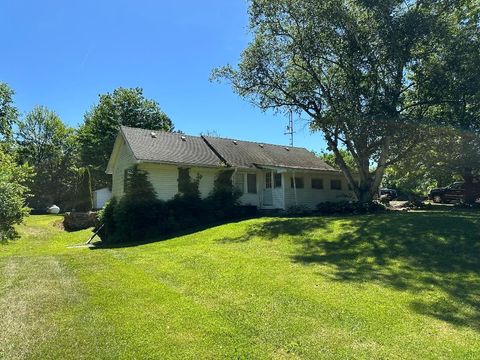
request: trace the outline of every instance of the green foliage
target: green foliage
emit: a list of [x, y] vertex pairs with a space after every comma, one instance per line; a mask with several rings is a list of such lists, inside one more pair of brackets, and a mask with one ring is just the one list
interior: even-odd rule
[[99, 102], [90, 111], [85, 114], [84, 124], [79, 128], [79, 140], [81, 148], [81, 157], [83, 164], [91, 169], [94, 188], [98, 188], [110, 185], [110, 178], [104, 173], [113, 148], [114, 142], [121, 125], [136, 127], [155, 130], [172, 131], [174, 126], [168, 116], [162, 112], [157, 102], [145, 98], [141, 88], [119, 88], [115, 89], [112, 93], [103, 94], [99, 96]]
[[[422, 61], [427, 52], [423, 50], [437, 31], [445, 26], [436, 2], [424, 1], [379, 1], [295, 0], [255, 0], [250, 2], [250, 29], [253, 39], [243, 53], [237, 68], [229, 66], [214, 70], [213, 79], [226, 79], [232, 84], [234, 91], [263, 109], [299, 112], [309, 117], [311, 129], [323, 132], [329, 149], [336, 154], [336, 162], [352, 185], [359, 201], [368, 202], [375, 196], [387, 166], [406, 156], [421, 138], [424, 119], [415, 110], [421, 103], [411, 102], [409, 94], [414, 90], [411, 79], [416, 64]], [[355, 167], [350, 169], [340, 150], [345, 148], [354, 160]], [[456, 5], [441, 1], [442, 11], [447, 14]], [[354, 174], [360, 178], [358, 185], [353, 182]]]
[[42, 106], [36, 106], [18, 125], [18, 129], [16, 133], [16, 139], [20, 162], [30, 164], [34, 169], [36, 174], [31, 185], [31, 191], [33, 196], [29, 201], [29, 205], [35, 209], [42, 210], [54, 204], [58, 205], [63, 209], [71, 208], [74, 204], [75, 189], [77, 185], [78, 167], [78, 149], [77, 138], [74, 130], [65, 126], [56, 113]]
[[0, 81], [0, 141], [7, 141], [11, 140], [12, 134], [12, 130], [13, 124], [17, 121], [18, 113], [17, 109], [13, 106], [13, 99], [14, 91], [6, 84]]
[[187, 198], [192, 199], [200, 199], [201, 197], [199, 188], [199, 184], [201, 179], [201, 175], [197, 174], [196, 178], [192, 179], [190, 175], [190, 168], [178, 168], [178, 190], [180, 195]]
[[104, 208], [100, 210], [98, 214], [98, 218], [100, 226], [104, 225], [103, 226], [99, 233], [99, 237], [103, 239], [111, 239], [115, 234], [116, 230], [116, 226], [114, 218], [114, 212], [116, 207], [118, 203], [117, 198], [113, 197], [105, 204]]
[[433, 40], [430, 46], [441, 50], [441, 56], [436, 52], [428, 52], [422, 62], [416, 63], [416, 72], [412, 80], [417, 84], [412, 94], [412, 102], [432, 102], [437, 105], [428, 108], [426, 112], [433, 128], [430, 135], [434, 140], [432, 146], [437, 156], [433, 160], [433, 167], [463, 178], [466, 190], [464, 202], [474, 203], [473, 182], [474, 176], [480, 174], [480, 71], [480, 59], [478, 51], [480, 47], [480, 26], [478, 20], [480, 12], [480, 6], [478, 2], [466, 1], [444, 17], [448, 25]]
[[[331, 152], [322, 152], [319, 157], [329, 165], [336, 169], [341, 170], [340, 166], [337, 162], [335, 153]], [[338, 149], [338, 151], [342, 158], [348, 168], [353, 170], [357, 168], [356, 167], [355, 161], [352, 155], [347, 150], [343, 149]]]
[[347, 201], [341, 201], [337, 202], [322, 202], [317, 205], [317, 212], [322, 215], [345, 214], [366, 214], [377, 213], [386, 211], [385, 205], [377, 202], [372, 202], [366, 203]]
[[141, 169], [136, 165], [127, 170], [127, 175], [125, 193], [125, 197], [142, 200], [145, 199], [155, 199], [157, 196], [153, 186], [149, 180], [147, 172]]
[[238, 200], [241, 195], [241, 191], [239, 190], [233, 185], [232, 178], [235, 170], [222, 170], [215, 177], [213, 189], [207, 200], [212, 208], [215, 209], [217, 217], [224, 217], [235, 212], [238, 207]]
[[5, 152], [0, 144], [0, 242], [2, 242], [16, 238], [16, 231], [14, 225], [21, 223], [24, 217], [28, 215], [30, 209], [26, 205], [26, 199], [29, 194], [29, 190], [26, 185], [33, 175], [32, 169], [27, 165], [18, 166], [13, 156]]
[[80, 172], [78, 180], [78, 185], [76, 195], [77, 200], [76, 201], [75, 210], [79, 212], [87, 212], [92, 210], [93, 206], [93, 200], [91, 186], [91, 180], [90, 173], [87, 167], [79, 171]]

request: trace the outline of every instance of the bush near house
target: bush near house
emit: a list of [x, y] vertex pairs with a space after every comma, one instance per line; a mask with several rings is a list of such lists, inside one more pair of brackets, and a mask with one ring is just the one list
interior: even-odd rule
[[172, 200], [164, 201], [158, 199], [152, 185], [149, 181], [146, 173], [134, 165], [128, 173], [126, 193], [120, 200], [112, 199], [100, 213], [99, 218], [103, 227], [99, 233], [103, 242], [110, 243], [122, 243], [143, 240], [157, 236], [164, 235], [190, 228], [247, 216], [247, 209], [238, 205], [239, 194], [232, 185], [230, 179], [233, 172], [229, 171], [220, 172], [216, 177], [212, 193], [205, 199], [201, 199], [199, 189], [199, 178], [192, 179], [187, 168], [179, 172], [179, 192]]
[[362, 203], [358, 202], [346, 201], [341, 201], [337, 202], [322, 202], [317, 205], [317, 212], [322, 215], [343, 214], [362, 214], [377, 213], [386, 211], [386, 206], [378, 202]]

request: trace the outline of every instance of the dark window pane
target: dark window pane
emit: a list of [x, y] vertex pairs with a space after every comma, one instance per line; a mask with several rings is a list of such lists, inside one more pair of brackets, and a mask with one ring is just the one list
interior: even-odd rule
[[312, 178], [311, 183], [311, 185], [312, 189], [323, 189], [323, 179], [316, 178]]
[[275, 188], [279, 188], [282, 187], [282, 175], [278, 173], [277, 172], [274, 176], [274, 184]]
[[341, 180], [336, 179], [332, 179], [331, 182], [331, 190], [342, 190], [342, 185]]
[[247, 189], [248, 193], [257, 193], [256, 180], [256, 174], [247, 174]]

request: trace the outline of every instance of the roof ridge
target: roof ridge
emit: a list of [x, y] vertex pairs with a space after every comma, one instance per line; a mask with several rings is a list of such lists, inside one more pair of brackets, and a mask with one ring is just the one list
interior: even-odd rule
[[217, 150], [206, 138], [205, 136], [201, 135], [200, 137], [207, 145], [212, 151], [219, 159], [221, 161], [225, 164], [229, 166], [232, 166]]
[[144, 128], [134, 127], [123, 125], [121, 125], [121, 128], [125, 128], [142, 131], [149, 132], [158, 132], [163, 133], [167, 135], [175, 135], [201, 139], [201, 136], [190, 135], [178, 132], [172, 132], [161, 129], [156, 129], [158, 130], [152, 129], [148, 129]]

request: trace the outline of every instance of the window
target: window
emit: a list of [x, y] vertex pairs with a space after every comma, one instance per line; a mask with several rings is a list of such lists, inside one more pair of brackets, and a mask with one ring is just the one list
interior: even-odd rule
[[270, 172], [265, 174], [266, 178], [265, 176], [265, 187], [268, 189], [272, 188], [272, 172], [271, 174]]
[[237, 173], [235, 177], [235, 185], [238, 190], [243, 194], [245, 190], [244, 189], [244, 174], [240, 173]]
[[280, 173], [276, 173], [275, 175], [274, 173], [274, 187], [277, 188], [281, 188], [282, 186], [282, 175]]
[[337, 179], [332, 179], [331, 182], [330, 186], [331, 190], [342, 190], [342, 184], [341, 180]]
[[[304, 182], [302, 177], [291, 177], [291, 188], [297, 187], [295, 188], [300, 189], [304, 188]], [[295, 178], [295, 182], [294, 180]]]
[[248, 193], [257, 193], [256, 178], [256, 174], [247, 174], [247, 189]]
[[124, 170], [123, 185], [123, 192], [126, 193], [127, 191], [128, 185], [128, 181], [130, 176], [132, 172], [132, 169], [130, 168], [128, 168]]
[[317, 178], [312, 178], [311, 181], [311, 185], [312, 189], [323, 189], [323, 179]]

